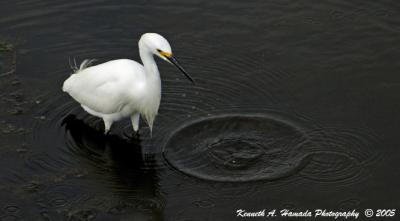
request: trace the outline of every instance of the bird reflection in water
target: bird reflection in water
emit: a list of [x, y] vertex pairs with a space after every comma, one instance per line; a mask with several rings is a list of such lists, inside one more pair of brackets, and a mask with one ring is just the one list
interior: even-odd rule
[[101, 130], [97, 130], [76, 117], [75, 115], [69, 115], [62, 122], [67, 132], [67, 140], [69, 148], [77, 155], [79, 155], [79, 163], [83, 170], [92, 171], [88, 174], [88, 178], [97, 182], [92, 182], [95, 186], [90, 188], [98, 189], [100, 194], [104, 193], [104, 188], [111, 189], [113, 198], [109, 202], [118, 202], [116, 206], [111, 206], [108, 212], [121, 218], [139, 219], [154, 220], [159, 220], [162, 212], [162, 206], [157, 183], [159, 183], [155, 169], [148, 165], [148, 161], [153, 159], [151, 156], [144, 159], [139, 138], [129, 139], [125, 139], [120, 136], [111, 134], [105, 135]]

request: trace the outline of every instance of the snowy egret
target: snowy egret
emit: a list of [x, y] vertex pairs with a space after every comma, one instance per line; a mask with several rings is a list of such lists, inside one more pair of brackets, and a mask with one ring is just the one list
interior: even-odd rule
[[105, 134], [109, 133], [112, 123], [121, 119], [130, 117], [134, 132], [138, 132], [140, 115], [146, 120], [151, 132], [153, 123], [158, 111], [161, 97], [161, 82], [159, 72], [153, 55], [156, 55], [162, 59], [176, 66], [190, 81], [194, 82], [190, 75], [189, 76], [172, 54], [171, 46], [166, 39], [160, 35], [155, 33], [146, 33], [141, 36], [138, 44], [139, 48], [139, 52], [143, 65], [133, 60], [125, 59], [112, 60], [95, 66], [90, 66], [93, 61], [89, 60], [83, 61], [80, 66], [64, 83], [62, 89], [80, 103], [83, 109], [92, 115], [102, 118], [105, 126]]

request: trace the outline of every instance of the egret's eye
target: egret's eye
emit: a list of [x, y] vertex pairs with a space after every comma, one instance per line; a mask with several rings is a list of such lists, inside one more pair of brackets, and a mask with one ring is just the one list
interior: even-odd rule
[[163, 51], [158, 49], [157, 50], [159, 53], [161, 55], [167, 58], [168, 58], [172, 57], [172, 53]]

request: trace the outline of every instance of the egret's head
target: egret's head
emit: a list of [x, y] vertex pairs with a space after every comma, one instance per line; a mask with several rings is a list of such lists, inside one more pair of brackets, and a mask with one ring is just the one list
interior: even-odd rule
[[172, 52], [171, 47], [168, 41], [162, 36], [156, 33], [146, 33], [144, 34], [143, 34], [140, 40], [146, 47], [150, 52], [167, 61], [166, 56], [171, 56]]
[[176, 66], [192, 83], [194, 83], [193, 79], [191, 77], [183, 68], [178, 62], [176, 58], [173, 56], [171, 47], [168, 41], [162, 36], [156, 33], [146, 33], [142, 35], [140, 40], [140, 44], [144, 44], [145, 47], [152, 53], [156, 55], [162, 59]]

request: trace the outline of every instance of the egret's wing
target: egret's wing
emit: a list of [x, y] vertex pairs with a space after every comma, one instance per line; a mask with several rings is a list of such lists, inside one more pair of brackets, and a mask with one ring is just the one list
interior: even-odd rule
[[99, 65], [84, 69], [75, 74], [71, 75], [64, 83], [63, 90], [67, 92], [77, 101], [82, 104], [99, 113], [108, 114], [119, 112], [124, 105], [128, 104], [129, 98], [127, 91], [129, 88], [128, 84], [130, 79], [129, 75], [133, 73], [126, 73], [118, 67], [121, 67], [114, 63], [106, 63]]

